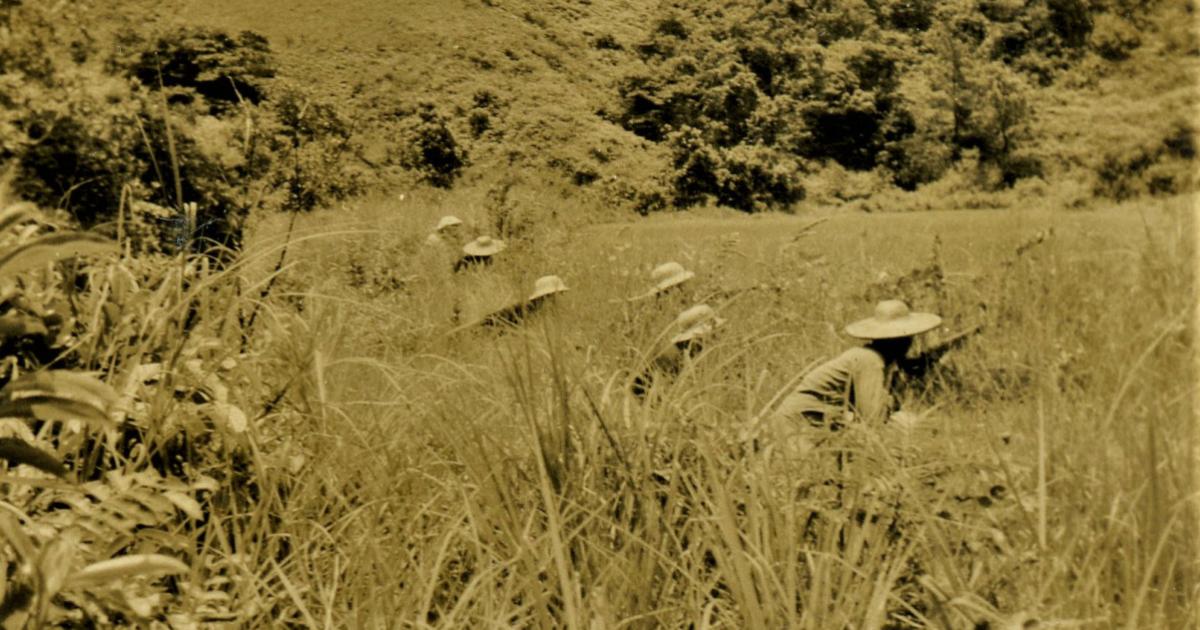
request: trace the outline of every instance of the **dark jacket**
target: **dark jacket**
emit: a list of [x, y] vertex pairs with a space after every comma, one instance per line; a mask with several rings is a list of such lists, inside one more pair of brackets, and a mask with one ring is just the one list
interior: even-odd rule
[[631, 387], [631, 392], [639, 398], [643, 398], [651, 389], [656, 379], [663, 378], [674, 379], [681, 373], [687, 361], [702, 351], [702, 345], [698, 339], [693, 339], [674, 344], [670, 348], [656, 356], [642, 372], [634, 378]]
[[491, 264], [494, 257], [490, 255], [486, 256], [464, 254], [454, 265], [453, 272], [458, 272], [469, 269], [472, 267], [483, 267]]

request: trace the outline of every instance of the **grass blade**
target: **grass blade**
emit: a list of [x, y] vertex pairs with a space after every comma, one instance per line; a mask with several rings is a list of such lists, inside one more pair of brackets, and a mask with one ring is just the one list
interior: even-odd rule
[[0, 441], [0, 460], [6, 461], [11, 465], [17, 465], [22, 464], [31, 466], [37, 469], [59, 477], [65, 477], [67, 472], [66, 468], [55, 456], [32, 445], [19, 438], [11, 437], [2, 437]]
[[139, 554], [124, 556], [94, 563], [67, 578], [65, 585], [72, 588], [86, 588], [105, 585], [108, 583], [136, 576], [143, 576], [186, 573], [190, 571], [189, 567], [177, 559], [159, 554]]

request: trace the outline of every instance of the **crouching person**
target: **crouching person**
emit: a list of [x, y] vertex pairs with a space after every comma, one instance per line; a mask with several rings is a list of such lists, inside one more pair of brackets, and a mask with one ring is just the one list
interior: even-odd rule
[[532, 294], [527, 298], [498, 310], [482, 318], [480, 325], [487, 327], [506, 326], [520, 326], [529, 317], [536, 313], [556, 295], [569, 290], [561, 278], [555, 274], [541, 277], [536, 281]]
[[687, 363], [702, 352], [705, 338], [715, 329], [723, 324], [726, 320], [717, 316], [713, 308], [705, 304], [700, 304], [683, 311], [675, 320], [674, 327], [681, 331], [671, 339], [671, 347], [656, 356], [640, 375], [636, 376], [631, 385], [631, 392], [639, 398], [644, 398], [656, 381], [675, 378], [682, 372]]
[[940, 326], [941, 318], [933, 313], [912, 312], [903, 301], [889, 300], [877, 304], [874, 316], [851, 323], [845, 329], [846, 335], [867, 341], [864, 345], [851, 348], [808, 372], [793, 391], [783, 400], [777, 409], [762, 420], [764, 426], [756, 427], [756, 438], [765, 440], [772, 451], [803, 454], [830, 431], [838, 431], [851, 421], [875, 427], [890, 419], [899, 423], [911, 423], [915, 416], [898, 410], [889, 385], [895, 381], [891, 374], [904, 366], [915, 336]]

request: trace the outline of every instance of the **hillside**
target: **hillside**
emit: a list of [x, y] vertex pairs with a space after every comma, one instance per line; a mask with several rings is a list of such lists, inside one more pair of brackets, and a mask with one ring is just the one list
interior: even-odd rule
[[[628, 0], [534, 2], [530, 1], [410, 0], [400, 3], [377, 0], [350, 0], [332, 5], [320, 0], [299, 0], [287, 3], [245, 3], [232, 0], [199, 1], [171, 0], [143, 8], [163, 24], [204, 24], [235, 31], [250, 29], [267, 36], [285, 75], [300, 79], [386, 126], [390, 113], [429, 100], [450, 119], [455, 136], [467, 145], [471, 165], [465, 181], [503, 177], [509, 171], [545, 170], [573, 180], [644, 175], [657, 167], [654, 146], [596, 115], [597, 108], [611, 98], [617, 74], [635, 60], [627, 47], [641, 38], [652, 11], [649, 4]], [[468, 120], [472, 110], [487, 109], [488, 129], [475, 136]], [[377, 155], [387, 148], [377, 138], [369, 138], [369, 154]], [[480, 100], [494, 101], [480, 109]]]
[[[299, 86], [312, 99], [332, 104], [349, 124], [349, 139], [305, 175], [314, 181], [352, 161], [359, 174], [333, 174], [319, 206], [365, 190], [410, 190], [424, 182], [450, 189], [454, 202], [500, 216], [520, 206], [538, 217], [565, 207], [588, 219], [713, 204], [750, 212], [834, 206], [872, 211], [1019, 206], [1088, 207], [1094, 200], [1183, 193], [1195, 187], [1197, 39], [1188, 29], [1190, 9], [1167, 2], [1084, 4], [1076, 0], [1041, 0], [1021, 4], [946, 0], [923, 3], [762, 3], [740, 0], [716, 7], [667, 2], [498, 0], [438, 2], [430, 0], [267, 3], [125, 0], [90, 21], [140, 32], [141, 42], [121, 56], [141, 55], [152, 39], [169, 47], [183, 25], [263, 34], [278, 69], [276, 84]], [[429, 175], [420, 129], [432, 130], [451, 162], [440, 180]], [[141, 86], [154, 91], [152, 61]], [[77, 182], [63, 181], [53, 188], [61, 195]], [[222, 120], [227, 137], [241, 123]]]

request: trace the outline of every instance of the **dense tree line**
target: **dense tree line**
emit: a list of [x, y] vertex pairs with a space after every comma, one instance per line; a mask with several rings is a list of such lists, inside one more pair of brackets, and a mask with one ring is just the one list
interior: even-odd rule
[[1042, 172], [1043, 166], [1033, 153], [1031, 91], [1052, 85], [1058, 75], [1093, 49], [1108, 60], [1121, 58], [1138, 45], [1137, 29], [1149, 9], [1145, 0], [1088, 3], [1083, 0], [741, 0], [717, 5], [679, 2], [668, 5], [636, 50], [642, 64], [618, 83], [620, 105], [611, 116], [628, 130], [670, 147], [673, 159], [665, 178], [670, 202], [681, 207], [709, 198], [747, 211], [789, 204], [805, 196], [800, 175], [830, 161], [850, 170], [877, 170], [904, 190], [939, 179], [969, 151], [988, 187], [999, 188]]

